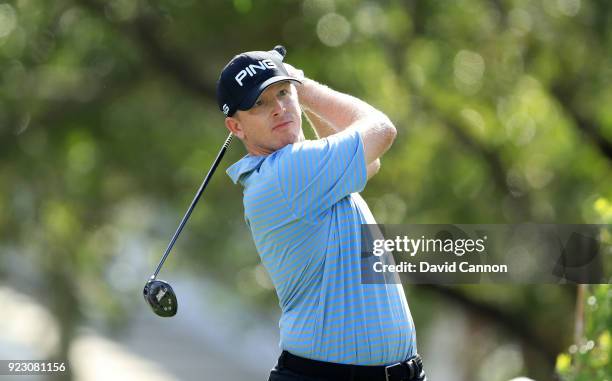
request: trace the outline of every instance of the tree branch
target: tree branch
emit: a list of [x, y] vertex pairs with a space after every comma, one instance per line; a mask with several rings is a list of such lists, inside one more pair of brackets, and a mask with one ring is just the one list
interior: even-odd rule
[[566, 84], [556, 83], [551, 90], [552, 95], [556, 98], [567, 114], [573, 121], [575, 126], [595, 145], [602, 155], [612, 162], [612, 143], [608, 140], [600, 133], [596, 123], [589, 118], [580, 114], [573, 106], [573, 95], [575, 92], [576, 87]]
[[[496, 187], [501, 193], [509, 195], [512, 205], [511, 210], [517, 212], [516, 218], [522, 221], [527, 221], [531, 219], [531, 200], [528, 193], [525, 189], [521, 189], [521, 195], [517, 197], [515, 190], [511, 188], [506, 179], [506, 175], [508, 171], [501, 158], [500, 155], [465, 132], [463, 128], [455, 122], [454, 118], [448, 115], [438, 107], [424, 94], [417, 93], [418, 88], [414, 86], [413, 90], [418, 98], [422, 100], [421, 106], [429, 110], [440, 118], [444, 125], [462, 145], [483, 159], [482, 162], [488, 167], [490, 176], [493, 180]], [[406, 56], [405, 52], [409, 50], [410, 46], [401, 46], [389, 40], [381, 41], [381, 46], [385, 47], [386, 54], [390, 58], [392, 66], [398, 78], [406, 64], [404, 61]]]
[[506, 179], [506, 175], [508, 171], [500, 156], [492, 150], [467, 133], [455, 122], [453, 118], [446, 116], [442, 111], [437, 109], [431, 103], [426, 103], [426, 107], [430, 108], [442, 121], [444, 125], [463, 146], [467, 148], [476, 155], [481, 157], [484, 164], [488, 167], [490, 175], [498, 189], [502, 192], [510, 196], [513, 211], [517, 212], [517, 218], [523, 221], [527, 221], [531, 218], [531, 214], [530, 210], [531, 200], [526, 190], [521, 189], [521, 196], [515, 196], [515, 190], [511, 188]]
[[176, 49], [171, 50], [166, 47], [158, 37], [158, 32], [161, 28], [161, 24], [158, 19], [151, 15], [144, 16], [140, 15], [128, 22], [111, 22], [105, 15], [105, 4], [95, 0], [74, 0], [79, 4], [93, 12], [97, 13], [112, 26], [135, 43], [150, 59], [160, 72], [167, 74], [185, 89], [200, 97], [215, 102], [216, 85], [201, 78], [193, 67], [188, 64], [190, 60], [183, 54]]
[[525, 317], [521, 315], [504, 311], [489, 304], [477, 301], [467, 296], [467, 295], [452, 288], [433, 284], [426, 284], [418, 286], [435, 293], [451, 301], [464, 308], [469, 313], [474, 315], [480, 318], [484, 318], [503, 328], [514, 337], [518, 337], [522, 341], [531, 348], [542, 354], [550, 364], [554, 364], [557, 355], [563, 348], [553, 344], [547, 340], [541, 337], [533, 330], [529, 324], [523, 324]]

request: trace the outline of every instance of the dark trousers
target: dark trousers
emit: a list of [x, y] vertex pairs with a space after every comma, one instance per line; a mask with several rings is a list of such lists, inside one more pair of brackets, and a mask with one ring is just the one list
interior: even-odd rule
[[[334, 380], [318, 378], [312, 378], [300, 375], [293, 372], [287, 369], [276, 369], [276, 368], [271, 371], [268, 381], [346, 381], [344, 380]], [[424, 370], [418, 378], [414, 379], [414, 381], [427, 381], [427, 379]], [[374, 381], [379, 381], [377, 380], [371, 380]]]
[[[358, 381], [362, 381], [362, 379], [357, 377], [351, 377], [351, 379], [341, 380], [336, 380], [321, 378], [314, 378], [298, 374], [288, 369], [277, 366], [271, 371], [268, 381]], [[424, 369], [418, 377], [409, 381], [427, 381]], [[383, 380], [368, 380], [371, 381], [385, 381]]]

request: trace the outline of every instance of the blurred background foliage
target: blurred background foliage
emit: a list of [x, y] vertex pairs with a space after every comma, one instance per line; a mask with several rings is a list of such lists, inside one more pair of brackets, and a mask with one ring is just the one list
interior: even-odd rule
[[612, 289], [607, 285], [597, 285], [596, 287], [592, 287], [587, 297], [582, 303], [585, 310], [585, 325], [584, 334], [580, 336], [576, 342], [569, 347], [568, 353], [560, 354], [557, 359], [557, 369], [565, 381], [607, 380], [610, 376], [611, 339], [610, 332], [612, 325], [612, 312], [610, 311], [612, 298]]
[[[61, 324], [60, 344], [50, 356], [64, 356], [80, 324], [94, 321], [119, 330], [135, 311], [145, 308], [139, 292], [227, 133], [215, 101], [215, 83], [221, 68], [233, 55], [246, 50], [267, 50], [282, 42], [288, 49], [287, 61], [322, 83], [366, 100], [387, 113], [399, 129], [396, 143], [383, 159], [383, 167], [363, 193], [379, 223], [612, 223], [612, 4], [604, 0], [482, 0], [432, 1], [282, 0], [268, 1], [122, 0], [16, 0], [0, 4], [0, 280], [30, 293], [48, 307]], [[576, 286], [411, 286], [406, 288], [423, 348], [433, 328], [430, 318], [452, 306], [469, 318], [470, 335], [463, 352], [470, 367], [457, 380], [502, 380], [522, 374], [540, 380], [553, 380], [555, 367], [572, 380], [609, 380], [601, 358], [609, 357], [610, 299], [607, 286], [591, 289], [599, 310], [588, 309], [586, 336], [591, 349], [583, 353], [573, 340]], [[216, 280], [259, 310], [276, 311], [276, 299], [243, 220], [240, 187], [233, 185], [222, 171], [246, 152], [235, 140], [166, 266], [170, 269]], [[490, 353], [510, 342], [519, 358], [506, 373], [487, 372], [496, 367]], [[436, 367], [436, 348], [425, 348], [429, 365]], [[580, 371], [593, 368], [602, 369], [581, 377]]]

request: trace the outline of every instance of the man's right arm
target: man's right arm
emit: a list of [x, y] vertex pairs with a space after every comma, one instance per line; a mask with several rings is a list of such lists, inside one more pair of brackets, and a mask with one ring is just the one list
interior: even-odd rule
[[[304, 113], [310, 124], [315, 131], [317, 138], [324, 138], [334, 134], [340, 132], [339, 130], [323, 119], [309, 110], [303, 109]], [[379, 158], [366, 165], [367, 180], [377, 174], [380, 168], [380, 158]]]
[[325, 123], [321, 124], [325, 128], [318, 128], [323, 131], [318, 131], [317, 123], [312, 123], [319, 136], [323, 137], [346, 130], [353, 129], [359, 131], [364, 147], [365, 159], [369, 177], [378, 170], [381, 162], [376, 162], [390, 147], [396, 135], [396, 128], [385, 114], [358, 98], [339, 92], [309, 79], [305, 78], [302, 85], [297, 85], [300, 104], [307, 114], [313, 114]]

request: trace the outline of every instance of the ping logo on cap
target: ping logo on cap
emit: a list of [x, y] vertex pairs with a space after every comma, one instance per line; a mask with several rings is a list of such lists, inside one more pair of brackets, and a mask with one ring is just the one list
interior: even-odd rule
[[229, 106], [227, 104], [223, 104], [223, 108], [222, 109], [223, 113], [227, 116], [229, 112]]
[[256, 62], [259, 64], [250, 64], [243, 69], [239, 71], [235, 78], [236, 81], [242, 88], [243, 84], [242, 80], [246, 78], [247, 74], [251, 77], [255, 76], [257, 74], [257, 70], [264, 71], [268, 69], [272, 69], [277, 68], [276, 64], [272, 60], [268, 59], [264, 59]]

